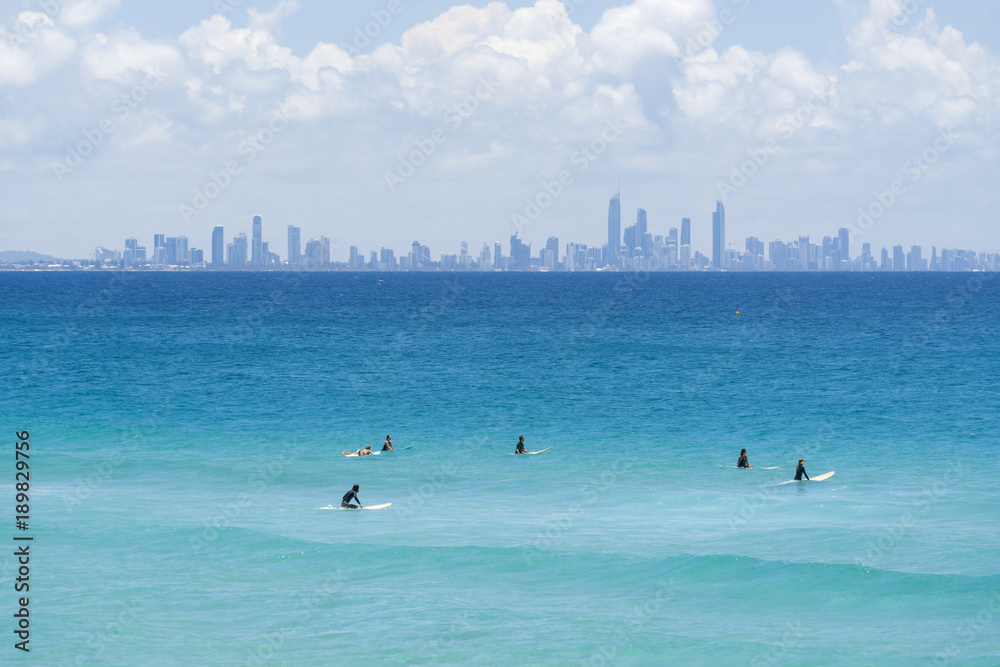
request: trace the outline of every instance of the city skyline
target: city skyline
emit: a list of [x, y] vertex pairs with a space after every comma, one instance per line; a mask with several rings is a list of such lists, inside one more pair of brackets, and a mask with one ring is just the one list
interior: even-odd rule
[[668, 227], [666, 235], [649, 232], [647, 209], [636, 208], [636, 222], [622, 229], [620, 183], [609, 203], [607, 222], [607, 243], [595, 247], [573, 240], [561, 245], [558, 237], [550, 237], [534, 256], [529, 242], [525, 244], [516, 231], [509, 237], [509, 254], [505, 255], [501, 241], [484, 242], [478, 255], [470, 252], [468, 241], [461, 241], [459, 253], [442, 252], [433, 260], [430, 247], [414, 241], [409, 252], [397, 254], [394, 248], [364, 251], [352, 244], [345, 262], [334, 256], [329, 236], [308, 240], [302, 250], [301, 227], [287, 224], [285, 260], [264, 239], [264, 223], [262, 215], [251, 216], [251, 239], [241, 230], [226, 244], [224, 225], [212, 228], [210, 262], [205, 259], [204, 250], [190, 245], [187, 236], [169, 237], [161, 233], [154, 234], [151, 254], [133, 237], [126, 238], [124, 252], [97, 247], [94, 254], [94, 265], [110, 268], [156, 268], [179, 267], [219, 270], [272, 270], [286, 268], [314, 270], [372, 270], [395, 271], [427, 270], [516, 271], [533, 270], [564, 271], [928, 271], [1000, 270], [1000, 253], [972, 250], [932, 246], [928, 257], [921, 244], [894, 244], [873, 253], [872, 244], [862, 240], [860, 254], [851, 255], [851, 231], [863, 237], [863, 230], [838, 229], [835, 236], [824, 235], [820, 243], [813, 242], [808, 234], [787, 242], [779, 239], [766, 243], [755, 236], [746, 237], [742, 250], [726, 240], [726, 211], [723, 202], [717, 200], [709, 232], [711, 247], [709, 256], [692, 247], [692, 218], [682, 217], [679, 227]]
[[[933, 5], [892, 0], [822, 0], [816, 3], [688, 0], [609, 3], [547, 0], [399, 3], [369, 0], [352, 3], [180, 3], [167, 9], [147, 3], [67, 2], [18, 7], [0, 15], [0, 89], [7, 100], [0, 121], [0, 186], [5, 206], [0, 226], [0, 250], [39, 249], [60, 257], [87, 257], [95, 245], [121, 249], [121, 239], [172, 229], [208, 249], [207, 231], [258, 211], [266, 220], [300, 226], [304, 239], [328, 236], [335, 253], [350, 246], [406, 248], [416, 231], [431, 248], [457, 247], [463, 238], [505, 239], [514, 215], [529, 220], [519, 237], [536, 248], [550, 236], [602, 243], [578, 230], [593, 225], [593, 196], [622, 174], [621, 229], [634, 223], [635, 202], [649, 211], [649, 228], [676, 227], [675, 216], [692, 215], [696, 228], [709, 223], [705, 204], [721, 200], [728, 212], [726, 237], [794, 238], [852, 226], [865, 229], [865, 241], [888, 248], [900, 238], [926, 246], [986, 247], [992, 242], [1000, 196], [992, 186], [993, 157], [1000, 145], [995, 101], [1000, 98], [1000, 14], [988, 0], [936, 0]], [[249, 263], [264, 258], [247, 228]], [[703, 233], [692, 246], [709, 255]], [[271, 236], [272, 250], [285, 241]]]

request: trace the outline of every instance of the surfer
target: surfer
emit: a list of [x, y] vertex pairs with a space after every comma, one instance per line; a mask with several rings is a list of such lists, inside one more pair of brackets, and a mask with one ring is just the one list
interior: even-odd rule
[[520, 436], [516, 448], [515, 454], [527, 454], [525, 447], [524, 442], [524, 436]]
[[806, 473], [804, 466], [805, 458], [800, 458], [797, 466], [794, 481], [802, 481], [804, 475], [806, 480], [809, 480], [809, 477]]
[[743, 448], [739, 456], [737, 464], [737, 468], [752, 468], [754, 467], [749, 465], [747, 452], [745, 448]]
[[371, 445], [366, 445], [364, 449], [360, 449], [356, 452], [344, 451], [343, 450], [342, 455], [349, 456], [354, 455], [358, 456], [365, 455], [372, 455]]
[[391, 440], [391, 435], [387, 435], [386, 440], [383, 446], [382, 451], [395, 451]]
[[[344, 509], [359, 509], [363, 507], [357, 494], [359, 490], [359, 485], [355, 484], [350, 491], [349, 491], [343, 496], [341, 508]], [[352, 504], [352, 500], [357, 502], [357, 505]]]

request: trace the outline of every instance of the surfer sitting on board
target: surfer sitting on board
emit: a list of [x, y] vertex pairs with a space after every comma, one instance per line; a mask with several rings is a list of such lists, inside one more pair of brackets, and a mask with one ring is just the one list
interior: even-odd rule
[[748, 462], [748, 457], [746, 449], [742, 449], [738, 459], [737, 468], [753, 468], [753, 466], [750, 466]]
[[527, 453], [525, 448], [524, 441], [524, 436], [520, 436], [516, 448], [515, 454], [523, 454]]
[[[355, 484], [350, 491], [349, 491], [343, 496], [341, 508], [344, 509], [359, 509], [363, 507], [357, 495], [359, 489], [359, 485]], [[357, 501], [357, 506], [351, 503], [352, 500]]]
[[366, 445], [364, 449], [360, 449], [356, 452], [344, 451], [343, 450], [342, 455], [355, 455], [359, 456], [364, 455], [369, 455], [373, 454], [371, 449], [371, 445]]
[[805, 459], [800, 457], [796, 470], [795, 477], [795, 481], [802, 481], [804, 475], [806, 480], [809, 480], [809, 477], [806, 473], [804, 466]]
[[387, 435], [387, 437], [382, 449], [382, 451], [394, 451], [394, 447], [393, 447], [391, 439], [391, 435]]

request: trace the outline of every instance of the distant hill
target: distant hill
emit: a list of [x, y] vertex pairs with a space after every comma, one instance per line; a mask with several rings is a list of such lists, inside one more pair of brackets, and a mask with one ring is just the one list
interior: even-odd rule
[[0, 251], [0, 263], [9, 263], [18, 264], [30, 262], [39, 263], [51, 263], [59, 260], [51, 256], [29, 251]]

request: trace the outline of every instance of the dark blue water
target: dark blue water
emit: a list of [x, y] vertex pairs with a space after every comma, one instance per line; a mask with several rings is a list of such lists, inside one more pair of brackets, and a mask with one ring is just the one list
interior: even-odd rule
[[[32, 656], [40, 664], [389, 664], [996, 665], [1000, 659], [1000, 506], [997, 417], [1000, 412], [1000, 281], [989, 274], [224, 274], [0, 273], [4, 428], [31, 431], [35, 549]], [[388, 510], [360, 513], [321, 511], [357, 482], [365, 504], [394, 503]], [[341, 450], [380, 445], [388, 432], [407, 451], [380, 457], [341, 458]], [[801, 456], [810, 475], [836, 471], [826, 482], [785, 485]], [[6, 555], [0, 577], [10, 603], [14, 558]], [[543, 455], [511, 457], [518, 434]], [[755, 470], [731, 469], [744, 446]], [[13, 471], [1, 479], [13, 494]]]

